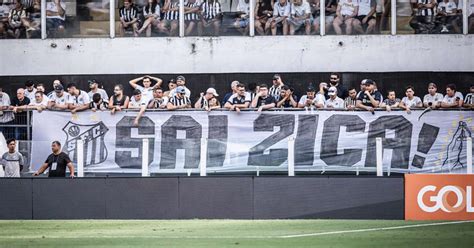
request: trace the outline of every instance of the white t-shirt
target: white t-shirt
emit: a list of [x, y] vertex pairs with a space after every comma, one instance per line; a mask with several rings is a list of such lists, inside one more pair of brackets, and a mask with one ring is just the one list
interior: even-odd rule
[[359, 0], [340, 0], [338, 4], [341, 8], [340, 10], [341, 14], [346, 16], [351, 15], [354, 13], [356, 7], [359, 6], [358, 1]]
[[54, 93], [50, 95], [49, 100], [50, 102], [54, 102], [55, 104], [64, 105], [68, 103], [69, 95], [70, 97], [69, 93], [65, 92], [63, 92], [62, 96], [58, 96], [55, 91]]
[[435, 95], [433, 96], [429, 94], [427, 94], [424, 96], [423, 103], [430, 103], [430, 102], [434, 105], [436, 105], [443, 100], [444, 96], [440, 93], [435, 93]]
[[[58, 6], [53, 2], [48, 2], [46, 6], [46, 11], [58, 12]], [[64, 21], [65, 19], [65, 13], [64, 16], [58, 16], [60, 15], [54, 16], [46, 16], [46, 18], [55, 19], [59, 19]], [[63, 10], [66, 11], [66, 4], [63, 2], [60, 3], [60, 4]]]
[[35, 101], [35, 93], [37, 92], [36, 88], [33, 88], [33, 92], [32, 90], [31, 92], [26, 89], [24, 91], [25, 96], [30, 99], [30, 103], [31, 102]]
[[443, 2], [438, 3], [438, 11], [442, 11], [443, 8], [445, 8], [446, 13], [450, 14], [454, 13], [452, 12], [457, 9], [457, 6], [455, 2], [450, 1], [446, 3], [447, 2], [441, 1]]
[[462, 100], [464, 99], [462, 93], [458, 92], [455, 92], [454, 96], [452, 97], [447, 96], [449, 95], [445, 95], [445, 97], [444, 97], [442, 102], [450, 104], [454, 104], [456, 102], [456, 98], [459, 97], [461, 101]]
[[[14, 115], [12, 111], [6, 112], [0, 111], [0, 123], [5, 123], [13, 120], [14, 119]], [[9, 106], [11, 105], [11, 103], [9, 95], [3, 92], [1, 93], [0, 94], [0, 107]]]
[[5, 2], [1, 5], [0, 6], [0, 18], [7, 17], [8, 17], [9, 13], [11, 9], [5, 4]]
[[299, 17], [303, 16], [307, 14], [311, 14], [311, 10], [310, 5], [308, 2], [305, 1], [304, 0], [300, 6], [298, 6], [293, 3], [291, 6], [291, 15], [294, 16]]
[[145, 99], [143, 94], [142, 93], [142, 97], [139, 102], [135, 98], [135, 96], [130, 97], [129, 108], [140, 108], [142, 106], [147, 106], [147, 104], [149, 101]]
[[45, 95], [40, 103], [36, 102], [36, 100], [32, 101], [31, 101], [29, 105], [32, 106], [42, 106], [47, 107], [48, 105], [48, 99]]
[[67, 103], [72, 104], [75, 106], [84, 105], [84, 104], [88, 104], [90, 103], [90, 99], [88, 94], [84, 91], [80, 90], [80, 92], [78, 96], [69, 95], [68, 98]]
[[287, 4], [283, 6], [282, 7], [278, 1], [274, 4], [273, 16], [278, 17], [282, 17], [286, 16], [286, 17], [290, 16], [291, 8], [289, 3], [285, 3]]
[[326, 108], [336, 108], [334, 109], [344, 108], [344, 102], [341, 98], [337, 97], [333, 100], [330, 98], [326, 100], [325, 105]]
[[[312, 105], [320, 104], [324, 106], [326, 100], [324, 95], [318, 93], [312, 101]], [[300, 104], [306, 106], [306, 102], [308, 98], [307, 95], [303, 95], [300, 100], [299, 103]]]
[[246, 14], [247, 15], [249, 15], [250, 10], [250, 6], [248, 2], [247, 4], [244, 0], [239, 0], [239, 1], [236, 11], [238, 12], [242, 12]]
[[155, 97], [153, 97], [153, 92], [154, 88], [153, 87], [145, 88], [143, 86], [137, 85], [136, 89], [140, 90], [142, 94], [142, 98], [147, 102]]
[[410, 108], [416, 108], [418, 104], [422, 103], [421, 99], [419, 97], [415, 96], [410, 100], [408, 97], [405, 97], [401, 100], [405, 105], [406, 106]]
[[[104, 102], [108, 102], [109, 100], [109, 99], [108, 95], [104, 89], [97, 89], [96, 93], [99, 93], [100, 94], [102, 99]], [[88, 93], [90, 100], [92, 100], [95, 93], [94, 93], [91, 91], [88, 92]]]
[[372, 8], [376, 6], [376, 0], [358, 0], [359, 7], [358, 12], [358, 16], [368, 15], [371, 9]]

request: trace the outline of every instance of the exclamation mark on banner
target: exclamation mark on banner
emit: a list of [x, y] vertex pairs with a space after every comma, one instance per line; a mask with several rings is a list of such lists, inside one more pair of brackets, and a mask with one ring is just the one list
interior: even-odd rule
[[[435, 142], [439, 132], [439, 128], [435, 126], [434, 126], [424, 123], [418, 137], [418, 145], [417, 152], [420, 153], [427, 154]], [[413, 157], [412, 166], [419, 168], [423, 168], [424, 163], [425, 161], [425, 157], [417, 154]]]

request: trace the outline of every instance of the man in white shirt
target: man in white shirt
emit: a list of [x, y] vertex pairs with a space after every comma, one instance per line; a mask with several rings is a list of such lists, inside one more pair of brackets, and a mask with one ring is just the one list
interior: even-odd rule
[[69, 83], [67, 87], [67, 88], [69, 95], [67, 103], [68, 103], [68, 107], [71, 111], [73, 114], [79, 111], [81, 111], [89, 109], [90, 99], [88, 94], [84, 91], [78, 89], [75, 83]]
[[324, 94], [318, 93], [317, 95], [315, 88], [311, 86], [310, 85], [307, 89], [307, 94], [302, 96], [298, 104], [299, 109], [300, 108], [323, 108], [325, 104], [325, 98]]
[[[141, 77], [130, 80], [129, 83], [134, 89], [139, 89], [143, 97], [147, 102], [153, 99], [153, 90], [158, 87], [160, 87], [162, 83], [162, 79], [159, 78], [146, 75], [146, 76]], [[143, 86], [137, 84], [140, 80], [141, 82], [142, 80]], [[152, 84], [151, 80], [153, 80], [156, 82], [152, 87]]]
[[457, 7], [456, 3], [452, 0], [443, 0], [442, 2], [438, 3], [437, 20], [442, 24], [442, 28], [441, 33], [449, 33], [448, 25], [451, 25], [456, 31], [460, 33], [460, 29], [457, 25], [455, 21], [457, 18]]
[[43, 93], [39, 91], [35, 93], [35, 100], [31, 101], [28, 108], [31, 109], [31, 107], [32, 107], [38, 111], [39, 112], [40, 112], [48, 107], [48, 100]]
[[441, 103], [444, 97], [441, 93], [437, 93], [437, 85], [433, 83], [430, 83], [428, 86], [428, 94], [425, 95], [423, 99], [423, 103], [424, 107], [438, 108], [441, 107]]
[[30, 99], [30, 101], [34, 101], [35, 99], [35, 94], [37, 90], [33, 81], [32, 80], [28, 80], [25, 84], [25, 90], [24, 92], [26, 97]]
[[442, 109], [443, 108], [457, 108], [462, 107], [464, 102], [463, 101], [464, 99], [462, 93], [456, 91], [456, 86], [453, 84], [448, 84], [446, 87], [446, 94], [441, 104]]
[[88, 93], [90, 99], [93, 99], [93, 95], [96, 93], [98, 93], [100, 94], [103, 101], [107, 103], [108, 103], [109, 98], [108, 95], [104, 89], [99, 88], [99, 86], [98, 82], [94, 79], [88, 81], [90, 90]]
[[305, 0], [294, 0], [294, 1], [291, 5], [291, 15], [288, 21], [290, 25], [290, 35], [294, 35], [296, 31], [302, 27], [304, 24], [305, 28], [305, 33], [306, 35], [310, 35], [311, 31], [311, 22], [312, 24], [311, 15], [311, 8], [309, 3]]
[[328, 98], [325, 102], [325, 106], [326, 108], [343, 109], [344, 107], [344, 100], [343, 100], [337, 96], [337, 88], [333, 86], [328, 89], [329, 100]]
[[133, 93], [133, 95], [130, 99], [129, 106], [128, 104], [128, 109], [139, 109], [139, 111], [135, 119], [133, 124], [134, 126], [138, 126], [140, 118], [142, 117], [147, 107], [148, 100], [144, 97], [143, 96], [142, 91], [138, 90], [140, 89], [135, 89]]
[[54, 36], [56, 32], [59, 34], [63, 34], [65, 30], [66, 7], [66, 4], [60, 0], [52, 0], [51, 2], [47, 2], [46, 9], [46, 14], [47, 28], [48, 32]]
[[399, 106], [407, 111], [407, 113], [411, 113], [411, 109], [414, 108], [420, 108], [423, 106], [422, 102], [420, 98], [414, 95], [414, 89], [412, 86], [408, 86], [406, 89], [406, 97], [402, 98], [402, 99]]
[[54, 88], [54, 90], [50, 96], [49, 98], [48, 109], [59, 110], [66, 110], [69, 108], [68, 101], [70, 96], [69, 93], [65, 92], [62, 85], [61, 84], [57, 84]]
[[358, 14], [356, 18], [354, 19], [353, 24], [354, 29], [356, 33], [361, 34], [371, 34], [375, 31], [376, 20], [374, 16], [376, 9], [377, 4], [376, 0], [358, 0], [359, 5]]
[[269, 28], [271, 28], [272, 35], [276, 35], [277, 33], [277, 29], [278, 27], [282, 27], [283, 31], [283, 35], [287, 35], [288, 33], [288, 24], [287, 19], [290, 15], [291, 11], [291, 9], [290, 5], [287, 0], [279, 0], [274, 4], [273, 13], [273, 17], [268, 20], [266, 24], [265, 31]]
[[340, 35], [342, 34], [342, 30], [341, 28], [342, 24], [345, 24], [345, 31], [346, 35], [348, 35], [352, 34], [352, 29], [354, 18], [357, 16], [359, 7], [358, 0], [340, 0], [337, 7], [335, 20], [333, 22], [333, 27], [336, 33], [336, 34]]

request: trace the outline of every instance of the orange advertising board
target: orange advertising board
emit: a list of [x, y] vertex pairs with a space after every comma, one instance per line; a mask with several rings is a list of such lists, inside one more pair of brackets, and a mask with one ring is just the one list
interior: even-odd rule
[[424, 174], [405, 174], [405, 220], [474, 220], [474, 203], [473, 199], [474, 179], [474, 175], [458, 175], [450, 174], [446, 175]]

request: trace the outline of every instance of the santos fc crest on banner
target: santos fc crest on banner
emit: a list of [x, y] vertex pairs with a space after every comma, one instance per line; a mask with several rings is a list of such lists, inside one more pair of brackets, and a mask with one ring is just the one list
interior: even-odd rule
[[77, 140], [82, 139], [84, 142], [84, 166], [88, 166], [103, 163], [107, 158], [108, 153], [104, 140], [104, 136], [109, 130], [102, 121], [96, 124], [90, 125], [82, 125], [74, 123], [70, 121], [64, 126], [63, 130], [67, 136], [66, 144], [64, 147], [64, 151], [69, 154], [70, 158], [75, 162], [77, 162]]

